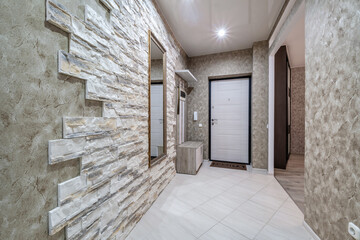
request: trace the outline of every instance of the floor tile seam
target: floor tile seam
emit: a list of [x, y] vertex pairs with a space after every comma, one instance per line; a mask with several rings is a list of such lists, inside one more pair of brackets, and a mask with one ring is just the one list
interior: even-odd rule
[[[209, 229], [198, 237], [197, 239], [199, 239], [213, 228], [219, 223], [221, 222], [217, 221], [218, 222]], [[208, 215], [207, 214], [207, 216], [208, 216]], [[209, 217], [210, 217], [210, 216], [209, 215]]]
[[[212, 200], [217, 201], [219, 201], [214, 198], [216, 198], [225, 192], [226, 191], [224, 191], [220, 193], [216, 195], [215, 195], [208, 200], [201, 204], [202, 205]], [[231, 207], [225, 204], [227, 208], [228, 207], [231, 208]], [[207, 216], [212, 217], [210, 216], [205, 213]], [[197, 206], [196, 208], [200, 206], [201, 205]], [[230, 212], [228, 215], [231, 214]], [[236, 209], [235, 207], [234, 211]], [[215, 220], [217, 220], [216, 218]]]
[[286, 196], [286, 198], [277, 197], [272, 195], [267, 194], [266, 193], [264, 197], [267, 197], [275, 199], [281, 201], [286, 201], [289, 197], [290, 199], [290, 196]]
[[224, 226], [229, 228], [239, 234], [245, 238], [251, 240], [249, 238], [245, 236], [241, 233], [235, 230], [230, 227], [227, 226], [220, 222], [218, 223]]
[[[269, 224], [272, 219], [279, 211], [283, 206], [285, 204], [286, 200], [281, 204], [281, 205], [272, 215], [269, 219], [261, 229], [255, 236], [254, 239], [256, 239], [258, 235], [262, 232], [265, 227], [268, 226], [275, 227]], [[275, 229], [279, 230], [278, 228]]]
[[[191, 231], [187, 231], [189, 230], [185, 227], [184, 226], [181, 222], [181, 221], [185, 221], [183, 219], [179, 219], [179, 216], [175, 216], [177, 217], [174, 216], [175, 220], [177, 221], [174, 222], [176, 227], [180, 228], [184, 231], [191, 235], [192, 236], [196, 239], [198, 239], [198, 237], [194, 235]], [[180, 217], [182, 217], [186, 214], [194, 210], [195, 209], [192, 209], [180, 215]]]
[[192, 235], [197, 239], [201, 238], [201, 236], [208, 232], [209, 230], [210, 232], [210, 229], [212, 229], [215, 225], [219, 223], [219, 221], [215, 219], [200, 211], [200, 212], [204, 214], [208, 217], [216, 221], [216, 223], [212, 226], [210, 226], [212, 227], [206, 231], [198, 237], [195, 236], [195, 235], [191, 233], [191, 235]]
[[[251, 239], [249, 238], [248, 237], [244, 235], [236, 229], [235, 229], [230, 226], [229, 226], [222, 222], [224, 219], [223, 220], [218, 223], [220, 223], [225, 226], [229, 228], [243, 236], [248, 239]], [[259, 221], [257, 219], [253, 218], [254, 219], [257, 221]], [[254, 239], [253, 237], [252, 239]]]
[[251, 201], [249, 200], [256, 195], [258, 193], [264, 188], [265, 188], [265, 186], [253, 194], [248, 198], [246, 198], [248, 199], [234, 210], [236, 210], [243, 204], [247, 201]]
[[[290, 217], [293, 217], [298, 218], [300, 217], [290, 214], [289, 214], [285, 212], [281, 212], [281, 213]], [[301, 222], [305, 221], [304, 220], [304, 216], [301, 217]], [[277, 212], [275, 213], [280, 213], [280, 209], [283, 207], [281, 206]], [[270, 226], [277, 227], [273, 225], [272, 225]]]
[[227, 191], [228, 190], [223, 190], [223, 191], [209, 198], [211, 199], [208, 200], [211, 200], [217, 197]]
[[[258, 221], [264, 223], [265, 225], [268, 224], [268, 223], [273, 217], [276, 213], [278, 210], [282, 207], [278, 207], [280, 208], [276, 210], [275, 209], [271, 209], [267, 207], [255, 202], [251, 200], [249, 200], [243, 203], [237, 208], [234, 210], [237, 211], [250, 217], [257, 220]], [[264, 222], [262, 220], [258, 220], [258, 219], [250, 215], [243, 212], [244, 211], [239, 210], [240, 207], [246, 203], [246, 202], [250, 202], [260, 206], [261, 207], [271, 210], [274, 210], [274, 213], [273, 213], [269, 219], [270, 220], [268, 220]]]
[[[288, 231], [289, 228], [283, 229], [280, 228], [282, 227], [271, 225], [272, 224], [267, 224], [263, 227], [265, 228], [267, 226], [272, 228], [283, 234], [295, 236], [297, 236], [297, 234], [291, 231]], [[256, 238], [259, 234], [260, 234], [263, 229], [255, 236], [255, 240]], [[295, 226], [295, 228], [302, 227], [304, 226]], [[290, 229], [294, 228], [294, 226], [290, 228]], [[306, 230], [305, 228], [305, 232], [308, 234], [306, 231]]]
[[[207, 216], [217, 221], [219, 222], [217, 223], [219, 223], [232, 213], [236, 210], [235, 209], [233, 210], [229, 213], [223, 217], [222, 216], [221, 220], [216, 219], [212, 216], [211, 216], [205, 212], [200, 211], [203, 213]], [[227, 206], [225, 207], [229, 207], [229, 208], [231, 207]]]
[[[231, 186], [235, 185], [236, 184], [238, 183], [232, 183]], [[219, 181], [223, 181], [223, 179], [219, 179]], [[215, 182], [213, 182], [213, 184], [218, 184]]]
[[[176, 196], [173, 198], [175, 198], [184, 204], [190, 207], [191, 207], [191, 209], [185, 213], [183, 215], [191, 211], [192, 211], [201, 205], [204, 204], [212, 199], [213, 198], [210, 198], [202, 203], [194, 207], [185, 202], [181, 199]], [[205, 197], [207, 197], [206, 195]]]
[[282, 201], [282, 202], [280, 206], [275, 208], [272, 208], [268, 206], [265, 206], [260, 203], [254, 201], [250, 199], [248, 200], [254, 203], [258, 204], [266, 208], [267, 208], [277, 211], [283, 206], [289, 197], [287, 197], [287, 198], [283, 200], [279, 199], [277, 199]]
[[280, 185], [287, 194], [289, 197], [290, 198], [292, 198], [291, 199], [301, 212], [302, 212], [298, 205], [296, 204], [296, 200], [295, 202], [292, 196], [290, 196], [290, 195], [286, 189], [285, 191], [285, 187], [276, 179], [279, 183]]

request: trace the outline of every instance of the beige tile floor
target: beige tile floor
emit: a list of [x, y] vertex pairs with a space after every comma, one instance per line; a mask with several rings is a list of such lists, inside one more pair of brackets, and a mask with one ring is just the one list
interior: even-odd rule
[[205, 161], [197, 176], [177, 174], [129, 235], [127, 240], [189, 240], [193, 239], [208, 240], [246, 240], [250, 239], [265, 240], [308, 240], [312, 238], [303, 226], [303, 214], [273, 176], [246, 171], [216, 168], [211, 167], [209, 162]]

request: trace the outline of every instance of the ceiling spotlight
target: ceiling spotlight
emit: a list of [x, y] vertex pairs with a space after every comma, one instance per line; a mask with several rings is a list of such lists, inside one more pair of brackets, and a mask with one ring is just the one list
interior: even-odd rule
[[219, 31], [218, 29], [217, 35], [221, 38], [225, 36], [226, 34], [226, 30], [224, 29], [220, 29]]

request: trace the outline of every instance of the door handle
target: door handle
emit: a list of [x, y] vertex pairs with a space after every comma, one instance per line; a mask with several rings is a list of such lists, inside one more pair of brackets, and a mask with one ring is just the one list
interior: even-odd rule
[[213, 125], [217, 124], [218, 119], [211, 119], [212, 123], [210, 124]]

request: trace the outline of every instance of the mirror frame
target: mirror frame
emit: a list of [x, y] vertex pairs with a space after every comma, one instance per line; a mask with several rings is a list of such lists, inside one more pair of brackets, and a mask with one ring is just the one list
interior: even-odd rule
[[[160, 42], [156, 37], [150, 29], [148, 35], [149, 44], [148, 48], [149, 52], [148, 57], [149, 64], [148, 71], [148, 150], [149, 168], [160, 162], [162, 160], [166, 158], [167, 154], [167, 93], [166, 88], [167, 90], [166, 71], [166, 50]], [[157, 158], [151, 159], [151, 42], [152, 40], [163, 53], [163, 113], [164, 117], [163, 126], [163, 153], [159, 156]]]

